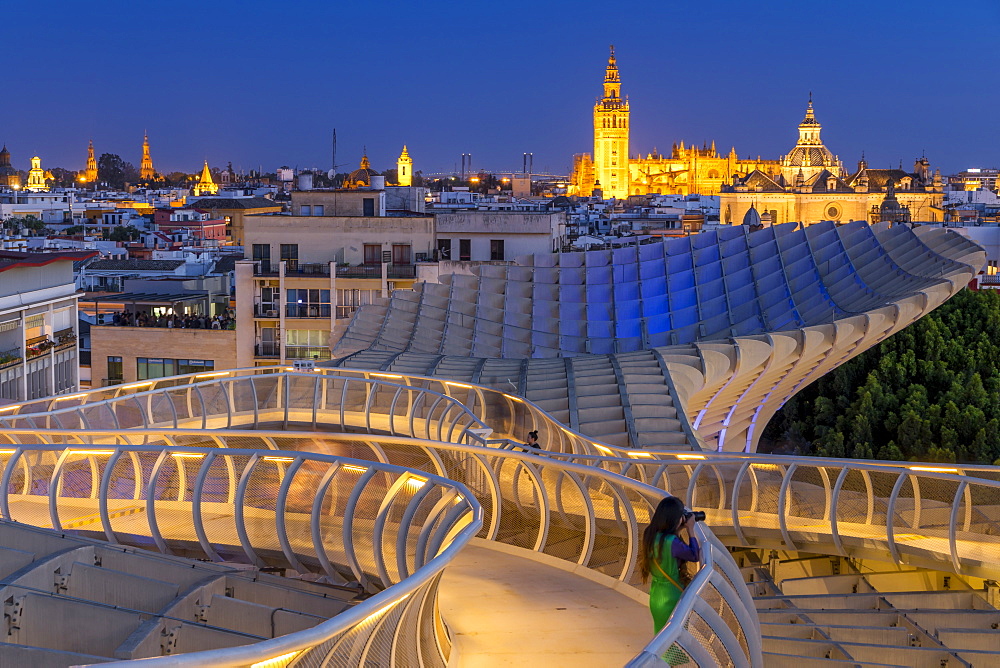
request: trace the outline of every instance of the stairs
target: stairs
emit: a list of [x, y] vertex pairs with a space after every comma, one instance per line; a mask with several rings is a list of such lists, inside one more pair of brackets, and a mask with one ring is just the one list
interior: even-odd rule
[[[743, 575], [754, 597], [760, 619], [765, 663], [770, 668], [848, 666], [866, 667], [899, 666], [914, 668], [968, 667], [993, 665], [1000, 642], [995, 630], [1000, 626], [1000, 611], [989, 603], [985, 594], [957, 575], [924, 570], [895, 570], [884, 564], [860, 563], [829, 556], [782, 555], [772, 552], [762, 564], [756, 553], [743, 553]], [[871, 571], [882, 565], [886, 571]]]

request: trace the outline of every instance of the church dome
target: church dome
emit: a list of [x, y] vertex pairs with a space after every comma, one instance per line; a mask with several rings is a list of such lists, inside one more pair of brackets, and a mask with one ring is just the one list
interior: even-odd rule
[[371, 177], [380, 175], [378, 172], [370, 168], [370, 162], [365, 154], [361, 161], [359, 169], [352, 171], [349, 175], [344, 185], [349, 188], [371, 187]]
[[743, 225], [754, 226], [758, 226], [762, 224], [761, 216], [753, 205], [745, 214], [742, 223]]
[[832, 153], [824, 146], [812, 146], [796, 145], [786, 157], [787, 164], [791, 166], [833, 166], [835, 159]]

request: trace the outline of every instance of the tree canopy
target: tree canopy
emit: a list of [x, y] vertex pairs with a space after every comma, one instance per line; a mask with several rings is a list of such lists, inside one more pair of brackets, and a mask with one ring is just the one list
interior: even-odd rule
[[124, 161], [119, 155], [104, 153], [98, 160], [98, 180], [112, 188], [121, 190], [125, 188], [126, 183], [136, 183], [139, 179], [139, 172], [131, 163]]
[[1000, 292], [988, 290], [978, 292], [964, 290], [929, 315], [817, 380], [792, 397], [770, 422], [761, 438], [760, 450], [855, 458], [991, 464], [1000, 458], [1000, 339]]

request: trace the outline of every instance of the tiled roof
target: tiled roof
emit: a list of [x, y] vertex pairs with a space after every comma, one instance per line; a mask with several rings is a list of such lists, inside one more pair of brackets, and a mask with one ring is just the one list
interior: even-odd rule
[[185, 263], [183, 260], [155, 260], [135, 259], [113, 260], [110, 259], [106, 260], [102, 260], [92, 263], [88, 268], [92, 270], [115, 271], [173, 271]]
[[[823, 170], [807, 180], [806, 185], [812, 192], [823, 193], [821, 192], [853, 192], [853, 188], [846, 183], [845, 181], [828, 170]], [[832, 191], [827, 186], [827, 181], [832, 175], [836, 180], [836, 185]]]
[[743, 184], [752, 190], [756, 190], [759, 186], [763, 192], [783, 192], [784, 189], [768, 176], [759, 170], [754, 170], [743, 180]]
[[199, 209], [211, 210], [214, 209], [230, 209], [234, 210], [281, 207], [281, 204], [272, 200], [263, 197], [241, 198], [223, 198], [214, 197], [198, 199], [192, 204]]
[[240, 259], [243, 259], [242, 256], [236, 255], [224, 255], [216, 262], [212, 272], [214, 274], [221, 274], [230, 272], [235, 269], [235, 262]]
[[98, 251], [84, 251], [38, 252], [4, 251], [0, 251], [0, 272], [17, 267], [42, 266], [59, 261], [69, 261], [78, 262], [99, 255]]
[[910, 177], [916, 179], [916, 176], [899, 169], [874, 169], [868, 168], [855, 173], [855, 174], [849, 177], [848, 181], [852, 186], [857, 184], [857, 182], [862, 176], [866, 176], [868, 180], [870, 188], [876, 188], [880, 189], [885, 188], [890, 178], [898, 186], [902, 178], [909, 176]]

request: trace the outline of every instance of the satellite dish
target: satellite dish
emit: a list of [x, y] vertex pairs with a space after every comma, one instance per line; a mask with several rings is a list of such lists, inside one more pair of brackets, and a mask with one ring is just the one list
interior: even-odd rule
[[328, 178], [332, 180], [336, 177], [336, 172], [333, 168], [327, 172], [327, 174]]

